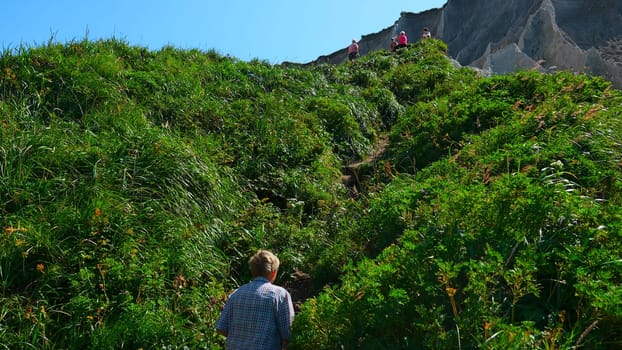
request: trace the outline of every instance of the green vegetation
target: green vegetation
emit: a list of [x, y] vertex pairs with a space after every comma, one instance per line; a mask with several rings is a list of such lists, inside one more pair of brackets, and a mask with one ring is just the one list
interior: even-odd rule
[[272, 249], [284, 262], [277, 284], [299, 285], [301, 273], [310, 275], [312, 283], [295, 321], [291, 349], [610, 349], [622, 347], [622, 141], [622, 94], [600, 78], [563, 72], [548, 76], [533, 71], [482, 79], [469, 69], [454, 67], [445, 55], [445, 43], [431, 39], [395, 53], [377, 51], [351, 64], [305, 67], [273, 65], [260, 61], [243, 62], [211, 52], [167, 48], [154, 52], [116, 40], [47, 45], [2, 52], [0, 61], [0, 349], [222, 349], [225, 341], [212, 330], [227, 294], [250, 278], [245, 261], [258, 248]]

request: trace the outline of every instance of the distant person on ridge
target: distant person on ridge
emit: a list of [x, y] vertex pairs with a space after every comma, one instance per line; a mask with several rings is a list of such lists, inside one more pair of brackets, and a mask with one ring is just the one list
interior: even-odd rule
[[356, 59], [359, 55], [359, 46], [356, 40], [352, 39], [352, 43], [349, 45], [348, 50], [348, 57], [350, 61], [352, 61]]
[[398, 43], [396, 37], [392, 37], [391, 39], [390, 46], [390, 51], [393, 53], [398, 45]]
[[398, 38], [398, 43], [397, 48], [400, 48], [407, 47], [408, 43], [408, 40], [406, 35], [404, 31], [401, 31]]
[[431, 34], [428, 27], [424, 27], [423, 30], [422, 35], [422, 39], [424, 39], [431, 38]]
[[235, 290], [229, 297], [216, 324], [216, 332], [226, 337], [226, 350], [238, 349], [251, 350], [280, 350], [286, 348], [290, 338], [294, 314], [293, 304], [289, 293], [286, 289], [272, 284], [275, 280], [280, 263], [279, 259], [271, 252], [264, 250], [260, 250], [248, 260], [248, 264], [254, 279]]

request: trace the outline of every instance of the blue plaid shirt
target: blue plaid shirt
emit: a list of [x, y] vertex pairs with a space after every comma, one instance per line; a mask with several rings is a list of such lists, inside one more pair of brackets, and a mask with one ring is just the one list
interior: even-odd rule
[[282, 340], [289, 340], [294, 316], [294, 312], [290, 294], [286, 289], [272, 284], [265, 277], [258, 277], [234, 291], [229, 297], [216, 324], [216, 329], [227, 332], [226, 349], [231, 350], [280, 350], [282, 346]]

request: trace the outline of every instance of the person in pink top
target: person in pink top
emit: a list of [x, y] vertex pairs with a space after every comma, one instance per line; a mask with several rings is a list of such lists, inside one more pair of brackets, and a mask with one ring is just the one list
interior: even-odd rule
[[408, 40], [406, 35], [404, 31], [401, 31], [398, 38], [398, 44], [397, 48], [400, 48], [407, 47], [408, 43]]
[[351, 44], [348, 48], [348, 57], [351, 62], [359, 56], [359, 46], [356, 40], [352, 39], [352, 43]]

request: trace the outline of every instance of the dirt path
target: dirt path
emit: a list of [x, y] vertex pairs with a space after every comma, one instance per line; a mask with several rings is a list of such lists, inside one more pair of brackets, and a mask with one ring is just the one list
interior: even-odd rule
[[389, 143], [388, 136], [389, 135], [383, 134], [378, 139], [374, 146], [374, 148], [369, 156], [365, 159], [346, 165], [346, 168], [356, 169], [363, 165], [373, 163], [381, 157], [384, 153]]
[[359, 168], [364, 165], [373, 164], [379, 159], [381, 158], [389, 144], [388, 134], [382, 134], [378, 139], [374, 146], [372, 151], [369, 156], [364, 159], [348, 164], [343, 168], [341, 180], [348, 189], [349, 194], [353, 198], [357, 198], [360, 193], [360, 189]]
[[[347, 187], [352, 198], [357, 198], [359, 194], [360, 186], [358, 177], [359, 169], [362, 166], [375, 163], [381, 158], [389, 144], [388, 135], [381, 135], [376, 142], [372, 151], [369, 156], [364, 159], [345, 165], [343, 169], [343, 174], [341, 178], [343, 182]], [[297, 271], [290, 275], [291, 279], [283, 285], [290, 293], [294, 304], [295, 312], [298, 313], [302, 304], [309, 298], [314, 297], [313, 284], [312, 277], [304, 272]]]

